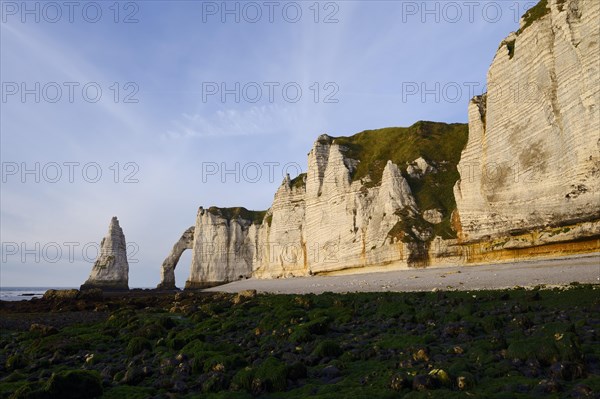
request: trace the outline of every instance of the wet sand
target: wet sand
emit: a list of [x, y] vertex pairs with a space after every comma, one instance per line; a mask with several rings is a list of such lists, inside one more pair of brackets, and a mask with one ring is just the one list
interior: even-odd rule
[[531, 287], [539, 285], [554, 286], [564, 286], [574, 282], [583, 283], [600, 284], [600, 253], [567, 257], [485, 265], [440, 267], [347, 275], [301, 277], [281, 279], [247, 279], [207, 289], [204, 291], [221, 292], [236, 292], [253, 288], [259, 292], [289, 294], [295, 294], [333, 292], [339, 293], [352, 292], [410, 291], [453, 290], [472, 290], [512, 288], [516, 286]]

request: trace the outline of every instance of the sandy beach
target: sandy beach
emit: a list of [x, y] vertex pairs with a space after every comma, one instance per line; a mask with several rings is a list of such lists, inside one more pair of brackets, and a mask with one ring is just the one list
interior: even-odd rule
[[516, 286], [531, 287], [538, 285], [554, 286], [567, 285], [573, 282], [599, 284], [600, 280], [600, 253], [589, 254], [560, 258], [529, 260], [520, 262], [467, 266], [441, 267], [348, 275], [300, 277], [283, 279], [247, 279], [208, 289], [205, 291], [234, 292], [250, 289], [268, 293], [295, 294], [333, 292], [339, 293], [350, 292], [386, 292], [449, 290], [474, 290], [511, 288]]

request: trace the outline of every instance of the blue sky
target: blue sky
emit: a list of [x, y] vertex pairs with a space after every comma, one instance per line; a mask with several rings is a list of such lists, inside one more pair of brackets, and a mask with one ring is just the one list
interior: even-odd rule
[[[2, 97], [0, 121], [2, 170], [1, 209], [2, 262], [0, 280], [2, 286], [79, 286], [88, 276], [97, 248], [113, 215], [118, 216], [130, 246], [130, 287], [149, 287], [158, 284], [160, 264], [182, 232], [194, 223], [198, 206], [244, 206], [250, 209], [267, 209], [286, 171], [293, 175], [306, 168], [306, 155], [316, 137], [324, 132], [336, 137], [387, 126], [407, 126], [419, 120], [466, 122], [469, 96], [483, 92], [486, 73], [501, 40], [518, 27], [518, 16], [535, 3], [531, 1], [463, 1], [212, 2], [194, 1], [76, 2], [71, 10], [61, 2], [3, 2], [0, 32]], [[177, 285], [183, 285], [189, 271], [190, 253], [184, 255], [177, 270]], [[420, 95], [423, 88], [430, 90], [424, 98]]]

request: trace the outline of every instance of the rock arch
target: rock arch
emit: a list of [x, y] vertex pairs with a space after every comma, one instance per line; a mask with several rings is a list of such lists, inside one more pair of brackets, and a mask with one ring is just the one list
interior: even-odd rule
[[176, 289], [175, 280], [175, 273], [174, 275], [175, 268], [182, 254], [185, 250], [194, 248], [193, 247], [195, 226], [192, 226], [185, 231], [180, 238], [174, 245], [171, 251], [167, 257], [163, 262], [161, 268], [161, 281], [157, 288], [158, 289]]

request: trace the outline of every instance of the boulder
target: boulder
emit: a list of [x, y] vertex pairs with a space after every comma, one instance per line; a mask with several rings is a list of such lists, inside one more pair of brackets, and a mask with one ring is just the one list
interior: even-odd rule
[[50, 289], [45, 292], [42, 299], [49, 300], [57, 300], [72, 299], [76, 299], [80, 292], [76, 289], [58, 290]]

